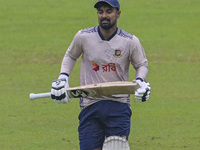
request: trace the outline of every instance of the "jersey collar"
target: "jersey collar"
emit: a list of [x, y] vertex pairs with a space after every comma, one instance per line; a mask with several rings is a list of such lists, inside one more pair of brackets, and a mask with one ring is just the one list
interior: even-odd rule
[[110, 36], [107, 40], [105, 39], [104, 38], [101, 32], [100, 31], [100, 27], [98, 25], [98, 33], [101, 39], [105, 41], [110, 41], [116, 34], [118, 30], [118, 26], [115, 32], [113, 33], [114, 34]]

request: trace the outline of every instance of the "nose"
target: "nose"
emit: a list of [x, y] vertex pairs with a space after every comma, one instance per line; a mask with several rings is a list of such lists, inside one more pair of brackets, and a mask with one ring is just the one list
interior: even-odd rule
[[105, 18], [107, 17], [107, 13], [105, 11], [102, 13], [102, 17]]

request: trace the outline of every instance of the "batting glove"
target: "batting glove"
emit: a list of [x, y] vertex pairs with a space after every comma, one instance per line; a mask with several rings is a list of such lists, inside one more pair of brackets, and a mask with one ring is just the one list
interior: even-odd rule
[[54, 80], [52, 84], [51, 95], [51, 97], [54, 102], [61, 103], [68, 103], [70, 100], [69, 95], [68, 95], [66, 90], [68, 89], [66, 88], [69, 88], [68, 80], [67, 79], [69, 78], [61, 78]]
[[149, 82], [145, 81], [144, 81], [140, 78], [136, 78], [134, 81], [138, 83], [140, 87], [141, 88], [138, 88], [135, 92], [135, 98], [138, 100], [136, 101], [144, 102], [148, 100], [150, 96], [150, 92], [151, 88]]

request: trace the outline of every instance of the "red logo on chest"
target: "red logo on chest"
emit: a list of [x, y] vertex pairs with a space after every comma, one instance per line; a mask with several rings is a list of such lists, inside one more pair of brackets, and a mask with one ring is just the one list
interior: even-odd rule
[[116, 71], [116, 65], [117, 64], [113, 63], [104, 64], [100, 66], [94, 62], [92, 62], [93, 67], [94, 66], [93, 70], [97, 72], [98, 71], [102, 68], [103, 70], [103, 72], [107, 72]]

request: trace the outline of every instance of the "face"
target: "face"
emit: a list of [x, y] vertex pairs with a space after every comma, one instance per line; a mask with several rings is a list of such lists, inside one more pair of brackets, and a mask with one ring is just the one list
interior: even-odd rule
[[120, 16], [121, 11], [117, 10], [117, 9], [112, 7], [108, 5], [104, 5], [106, 6], [102, 6], [97, 9], [98, 19], [100, 27], [104, 29], [104, 30], [108, 30], [112, 28], [112, 27], [116, 27], [117, 25], [117, 20]]

